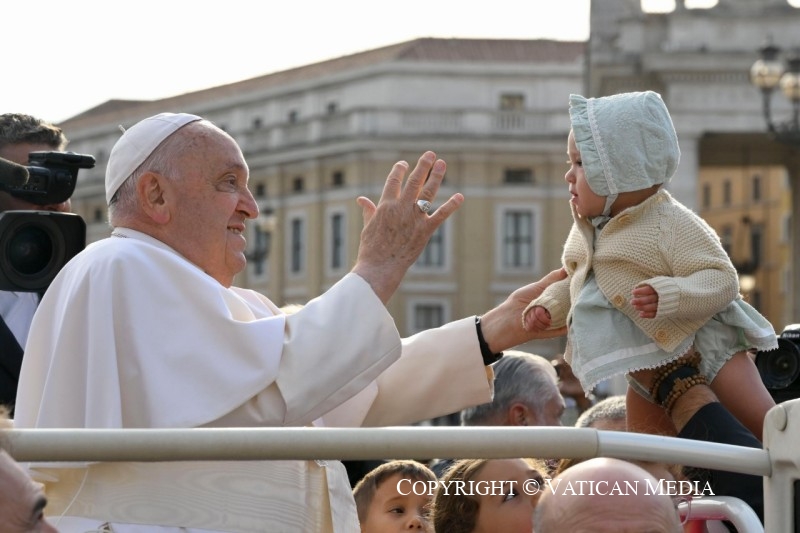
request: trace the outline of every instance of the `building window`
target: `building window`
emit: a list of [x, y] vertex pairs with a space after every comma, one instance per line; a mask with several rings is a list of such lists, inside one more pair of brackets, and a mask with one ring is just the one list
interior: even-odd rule
[[515, 93], [500, 94], [500, 110], [505, 111], [520, 111], [524, 109], [525, 105], [525, 97], [523, 94]]
[[93, 221], [96, 222], [100, 222], [104, 221], [105, 214], [105, 210], [100, 208], [96, 208], [94, 211], [93, 216]]
[[731, 184], [730, 180], [725, 180], [723, 183], [723, 205], [730, 206], [731, 202]]
[[256, 185], [255, 192], [255, 196], [258, 198], [264, 198], [268, 195], [267, 194], [266, 184], [262, 183], [257, 183]]
[[333, 187], [342, 187], [345, 182], [344, 173], [341, 171], [336, 171], [332, 173], [331, 180]]
[[337, 113], [338, 109], [338, 104], [335, 102], [329, 102], [326, 107], [326, 113], [329, 115], [333, 115]]
[[791, 234], [792, 220], [791, 214], [786, 214], [783, 218], [781, 223], [781, 227], [780, 242], [785, 244], [789, 243]]
[[763, 307], [762, 303], [762, 295], [761, 290], [755, 289], [748, 295], [749, 299], [749, 303], [758, 311], [762, 311]]
[[533, 267], [533, 232], [534, 228], [533, 213], [529, 211], [517, 210], [511, 210], [504, 213], [503, 220], [503, 235], [502, 239], [503, 247], [502, 253], [503, 267], [512, 269]]
[[287, 116], [287, 118], [288, 122], [293, 124], [297, 122], [299, 117], [299, 112], [296, 110], [290, 110]]
[[305, 238], [304, 231], [304, 220], [299, 218], [295, 218], [291, 220], [290, 255], [290, 271], [295, 274], [300, 273], [304, 271], [304, 242]]
[[444, 324], [445, 314], [444, 305], [436, 303], [427, 303], [423, 304], [415, 304], [413, 311], [413, 326], [414, 332], [419, 332], [425, 330], [442, 326]]
[[344, 267], [345, 261], [345, 253], [344, 238], [345, 232], [344, 215], [341, 213], [334, 213], [330, 219], [330, 229], [331, 233], [330, 238], [331, 247], [330, 266], [331, 270], [338, 270]]
[[252, 127], [254, 130], [258, 130], [262, 128], [263, 123], [262, 119], [259, 117], [257, 117], [253, 119], [252, 123]]
[[759, 224], [751, 224], [750, 229], [750, 242], [751, 246], [750, 253], [750, 257], [755, 265], [762, 264], [763, 257], [763, 227]]
[[732, 225], [726, 225], [722, 227], [720, 234], [720, 238], [721, 244], [723, 248], [730, 258], [732, 252], [733, 230]]
[[253, 262], [253, 271], [256, 276], [263, 276], [266, 272], [266, 261], [269, 255], [272, 234], [263, 230], [257, 225], [254, 228], [254, 243], [253, 248], [248, 256], [248, 260]]
[[762, 195], [762, 186], [761, 188], [762, 183], [761, 176], [755, 173], [752, 178], [752, 198], [754, 202], [760, 202]]
[[444, 223], [435, 230], [428, 243], [416, 261], [415, 267], [424, 268], [442, 268], [445, 264], [445, 248]]
[[293, 179], [292, 186], [292, 191], [296, 193], [300, 193], [304, 191], [304, 179], [302, 176], [298, 176]]
[[707, 183], [702, 186], [702, 206], [705, 208], [709, 208], [711, 204], [711, 185]]
[[533, 183], [533, 170], [530, 168], [516, 168], [514, 169], [506, 169], [504, 172], [504, 183], [509, 184], [529, 184]]

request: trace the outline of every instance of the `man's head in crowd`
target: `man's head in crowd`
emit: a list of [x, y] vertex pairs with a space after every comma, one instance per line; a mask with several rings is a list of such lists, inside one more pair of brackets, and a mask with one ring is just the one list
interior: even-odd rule
[[[27, 165], [29, 153], [39, 151], [63, 151], [66, 147], [68, 141], [62, 130], [58, 127], [45, 121], [29, 115], [14, 113], [0, 114], [0, 158], [22, 165]], [[12, 210], [42, 210], [64, 212], [69, 212], [71, 207], [69, 199], [61, 203], [41, 206], [16, 197], [4, 191], [0, 191], [0, 212]]]
[[[657, 487], [659, 481], [645, 469], [629, 462], [611, 458], [592, 458], [571, 467], [554, 477], [550, 483], [552, 490], [544, 490], [534, 514], [534, 532], [539, 533], [569, 532], [577, 533], [682, 533], [679, 515], [670, 496], [656, 492], [646, 490], [646, 486]], [[604, 487], [589, 491], [588, 486]], [[621, 490], [611, 490], [618, 486]]]
[[590, 428], [603, 430], [626, 431], [626, 400], [625, 395], [617, 395], [607, 397], [585, 411], [579, 416], [575, 423], [575, 427]]
[[503, 358], [493, 365], [495, 377], [494, 385], [495, 394], [492, 402], [465, 409], [461, 414], [462, 426], [560, 426], [562, 415], [565, 409], [565, 402], [559, 391], [557, 374], [553, 366], [548, 360], [541, 356], [519, 351], [506, 351]]

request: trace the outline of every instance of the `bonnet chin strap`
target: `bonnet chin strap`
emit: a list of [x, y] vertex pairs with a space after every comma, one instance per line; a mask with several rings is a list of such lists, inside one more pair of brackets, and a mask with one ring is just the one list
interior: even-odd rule
[[610, 217], [610, 211], [613, 204], [616, 200], [618, 196], [617, 192], [612, 194], [609, 194], [606, 198], [605, 206], [602, 215], [606, 217]]

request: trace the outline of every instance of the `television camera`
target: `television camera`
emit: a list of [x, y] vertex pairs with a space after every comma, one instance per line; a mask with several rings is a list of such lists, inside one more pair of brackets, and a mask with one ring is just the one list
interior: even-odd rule
[[[0, 213], [0, 290], [30, 292], [43, 292], [63, 266], [85, 247], [86, 235], [85, 222], [79, 215], [41, 210], [13, 210]], [[63, 203], [74, 193], [79, 168], [93, 168], [96, 160], [93, 156], [68, 152], [30, 152], [27, 167], [0, 159], [0, 189], [15, 197], [39, 206]]]
[[800, 324], [791, 324], [786, 326], [778, 337], [778, 348], [774, 350], [757, 352], [755, 362], [763, 383], [775, 401], [779, 403], [793, 399], [800, 398]]

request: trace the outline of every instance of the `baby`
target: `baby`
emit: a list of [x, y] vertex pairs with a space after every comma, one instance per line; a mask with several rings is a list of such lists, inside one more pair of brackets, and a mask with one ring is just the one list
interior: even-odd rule
[[[739, 296], [738, 275], [713, 228], [662, 188], [674, 174], [680, 158], [677, 135], [661, 95], [647, 90], [593, 99], [571, 94], [569, 111], [571, 123], [567, 150], [570, 167], [565, 176], [574, 221], [561, 258], [569, 277], [548, 287], [542, 295], [530, 303], [523, 313], [523, 325], [529, 332], [568, 325], [568, 341], [564, 357], [588, 393], [601, 381], [624, 373], [632, 389], [645, 398], [669, 410], [683, 391], [697, 383], [708, 382], [723, 404], [760, 439], [765, 413], [774, 403], [746, 351], [776, 349], [778, 340], [771, 324]], [[664, 368], [646, 388], [630, 374], [659, 367]], [[638, 426], [630, 417], [633, 411], [629, 409], [629, 428]]]

